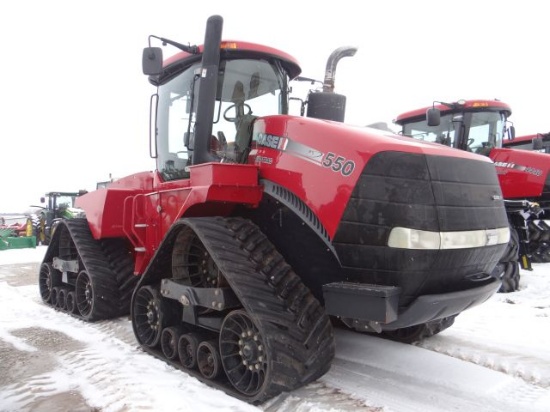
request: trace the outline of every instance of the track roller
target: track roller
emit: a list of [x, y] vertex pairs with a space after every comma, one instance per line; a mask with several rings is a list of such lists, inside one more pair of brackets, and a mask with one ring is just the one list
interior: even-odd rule
[[53, 307], [58, 307], [58, 302], [59, 286], [58, 286], [51, 288], [50, 302]]
[[217, 378], [222, 370], [221, 359], [217, 346], [218, 346], [217, 340], [212, 340], [208, 341], [204, 341], [199, 344], [197, 350], [197, 362], [199, 370], [204, 377], [210, 380]]
[[183, 331], [183, 328], [175, 326], [171, 326], [163, 329], [161, 336], [161, 348], [164, 355], [167, 359], [172, 360], [176, 359], [178, 356], [178, 345], [180, 337]]
[[185, 369], [194, 369], [197, 365], [197, 350], [199, 345], [200, 339], [199, 335], [195, 333], [188, 333], [181, 335], [178, 341], [178, 353], [180, 361], [182, 365]]
[[66, 302], [66, 298], [68, 291], [66, 288], [61, 287], [58, 289], [57, 298], [57, 307], [62, 310], [66, 310], [67, 307]]
[[76, 296], [74, 291], [68, 291], [66, 297], [66, 309], [69, 313], [73, 314], [77, 312], [76, 300]]

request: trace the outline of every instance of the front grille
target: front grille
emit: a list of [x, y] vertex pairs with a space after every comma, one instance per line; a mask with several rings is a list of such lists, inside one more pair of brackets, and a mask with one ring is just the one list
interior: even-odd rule
[[397, 152], [382, 152], [373, 156], [365, 167], [348, 203], [334, 238], [333, 243], [341, 263], [357, 280], [395, 286], [404, 286], [404, 293], [418, 293], [412, 290], [420, 285], [430, 293], [439, 293], [445, 290], [444, 281], [449, 281], [449, 287], [457, 287], [453, 283], [462, 281], [472, 274], [491, 271], [504, 250], [503, 245], [475, 249], [439, 250], [415, 250], [390, 248], [386, 246], [391, 229], [397, 226], [428, 231], [459, 231], [506, 227], [508, 223], [502, 199], [502, 195], [494, 165], [488, 162], [468, 159]]

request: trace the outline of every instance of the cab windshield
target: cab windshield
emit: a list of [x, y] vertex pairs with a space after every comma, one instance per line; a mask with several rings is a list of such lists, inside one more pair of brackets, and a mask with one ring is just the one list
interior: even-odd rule
[[465, 112], [442, 114], [439, 126], [428, 126], [426, 120], [417, 121], [403, 124], [402, 134], [421, 140], [438, 143], [457, 148], [478, 153], [482, 153], [485, 149], [489, 149], [495, 147], [502, 147], [502, 142], [505, 131], [506, 121], [506, 117], [502, 112], [488, 111], [481, 111], [477, 112]]
[[[222, 60], [220, 67], [212, 128], [212, 135], [210, 143], [210, 151], [221, 161], [237, 161], [234, 153], [239, 122], [243, 116], [260, 116], [280, 114], [286, 114], [288, 110], [287, 95], [288, 82], [286, 73], [278, 63], [259, 59]], [[175, 180], [189, 177], [188, 165], [192, 162], [196, 116], [200, 69], [200, 63], [195, 63], [177, 76], [159, 87], [158, 94], [159, 98], [157, 116], [157, 167], [164, 180]]]

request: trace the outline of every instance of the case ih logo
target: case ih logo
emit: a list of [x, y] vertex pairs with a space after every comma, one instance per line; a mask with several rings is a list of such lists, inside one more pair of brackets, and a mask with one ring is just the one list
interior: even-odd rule
[[[329, 169], [334, 172], [340, 173], [346, 177], [351, 175], [355, 168], [355, 162], [335, 153], [329, 152], [325, 153], [316, 149], [303, 144], [284, 137], [259, 133], [256, 139], [258, 145], [281, 151], [315, 164]], [[273, 164], [273, 159], [268, 157], [258, 156], [256, 159], [257, 162], [262, 163]]]
[[536, 176], [541, 176], [542, 174], [542, 170], [535, 168], [530, 167], [508, 162], [495, 162], [495, 166], [501, 168], [517, 170], [532, 174]]
[[259, 133], [257, 139], [257, 143], [262, 146], [268, 147], [270, 148], [284, 151], [288, 143], [288, 139], [284, 137], [277, 136], [268, 134]]

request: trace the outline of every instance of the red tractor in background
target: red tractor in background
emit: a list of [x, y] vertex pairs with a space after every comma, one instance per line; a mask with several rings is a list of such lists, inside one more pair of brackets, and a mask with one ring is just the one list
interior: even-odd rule
[[332, 318], [355, 330], [380, 334], [408, 343], [447, 329], [461, 311], [484, 302], [500, 288], [501, 280], [491, 275], [507, 246], [510, 235], [502, 194], [492, 162], [485, 157], [390, 134], [343, 124], [346, 98], [333, 92], [336, 66], [340, 58], [355, 54], [354, 48], [339, 48], [329, 57], [323, 89], [309, 94], [306, 117], [289, 115], [290, 81], [301, 73], [296, 59], [277, 49], [243, 41], [222, 41], [222, 17], [213, 15], [207, 22], [204, 46], [190, 46], [151, 36], [180, 50], [164, 61], [161, 47], [147, 47], [143, 55], [143, 70], [157, 90], [151, 102], [151, 151], [158, 169], [121, 178], [78, 198], [77, 203], [87, 217], [60, 221], [39, 271], [39, 289], [44, 302], [89, 322], [130, 313], [134, 333], [142, 349], [240, 399], [254, 404], [314, 381], [329, 370], [335, 351]]
[[[529, 231], [529, 242], [532, 253], [532, 260], [535, 262], [548, 262], [550, 259], [550, 225], [547, 220], [550, 219], [550, 213], [546, 213], [543, 217], [546, 219], [532, 219], [528, 221]], [[507, 139], [503, 140], [503, 147], [511, 149], [526, 150], [550, 154], [550, 133], [538, 133], [533, 135], [517, 136], [512, 139]]]
[[[508, 104], [495, 100], [462, 100], [457, 102], [449, 103], [438, 102], [431, 106], [401, 114], [393, 122], [401, 126], [401, 134], [423, 141], [438, 143], [462, 150], [486, 155], [494, 161], [502, 190], [508, 215], [513, 232], [512, 241], [518, 245], [511, 244], [496, 270], [502, 270], [503, 282], [501, 292], [510, 292], [518, 289], [519, 282], [519, 263], [523, 269], [531, 270], [531, 261], [540, 262], [550, 262], [550, 245], [545, 240], [549, 232], [539, 226], [541, 217], [550, 216], [550, 159], [547, 154], [506, 148], [512, 147], [516, 141], [514, 127], [507, 127], [507, 121], [512, 112]], [[517, 264], [512, 256], [517, 256], [519, 260]]]
[[506, 148], [524, 150], [535, 151], [543, 153], [550, 153], [550, 133], [538, 133], [533, 135], [517, 136], [512, 139], [505, 139], [503, 142], [503, 147]]

